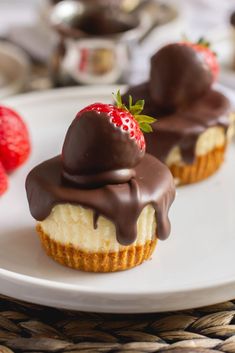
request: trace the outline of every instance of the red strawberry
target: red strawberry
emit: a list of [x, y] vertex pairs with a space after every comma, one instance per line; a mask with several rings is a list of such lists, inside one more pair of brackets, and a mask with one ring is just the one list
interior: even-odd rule
[[10, 172], [14, 170], [24, 163], [28, 157], [30, 152], [30, 147], [29, 136], [28, 131], [25, 124], [19, 115], [14, 111], [6, 107], [0, 106], [0, 160], [6, 171], [6, 172]]
[[141, 151], [145, 149], [145, 140], [142, 131], [147, 132], [153, 131], [150, 125], [156, 120], [154, 118], [144, 115], [140, 115], [144, 107], [144, 101], [142, 100], [137, 101], [135, 105], [132, 105], [132, 99], [133, 98], [129, 97], [129, 110], [123, 105], [120, 93], [118, 90], [117, 95], [118, 96], [114, 96], [117, 105], [99, 103], [95, 103], [88, 106], [79, 112], [77, 116], [78, 117], [82, 115], [82, 113], [90, 111], [95, 111], [101, 113], [106, 113], [110, 118], [111, 123], [123, 130], [129, 133], [130, 139], [135, 139]]
[[0, 196], [3, 195], [6, 190], [7, 190], [8, 186], [8, 182], [7, 175], [5, 171], [1, 162], [0, 163]]
[[182, 42], [181, 44], [186, 45], [192, 48], [203, 57], [205, 63], [211, 72], [213, 76], [214, 81], [217, 79], [219, 71], [219, 66], [216, 55], [210, 48], [210, 43], [205, 40], [202, 38], [195, 43], [193, 43], [189, 41]]
[[156, 119], [140, 114], [143, 108], [144, 101], [140, 100], [133, 106], [131, 97], [129, 100], [129, 110], [122, 104], [120, 92], [119, 91], [116, 98], [117, 106], [109, 104], [97, 103], [88, 106], [79, 112], [68, 129], [63, 146], [62, 152], [63, 170], [62, 175], [66, 180], [82, 187], [98, 187], [103, 185], [127, 182], [132, 178], [135, 173], [133, 168], [138, 164], [143, 157], [145, 152], [145, 142], [143, 134], [141, 130], [148, 131], [152, 130], [150, 125]]

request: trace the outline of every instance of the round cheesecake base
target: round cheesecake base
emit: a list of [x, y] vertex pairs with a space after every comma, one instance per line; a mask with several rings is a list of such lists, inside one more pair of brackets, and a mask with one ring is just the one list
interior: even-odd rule
[[194, 163], [191, 165], [184, 165], [174, 164], [169, 167], [173, 176], [176, 181], [177, 185], [183, 185], [195, 183], [203, 180], [214, 174], [218, 170], [222, 164], [224, 160], [224, 156], [226, 148], [225, 144], [224, 146], [218, 147], [206, 154], [201, 156], [197, 156]]
[[63, 244], [51, 239], [48, 235], [44, 233], [39, 223], [36, 228], [36, 229], [40, 237], [41, 243], [47, 254], [50, 257], [59, 263], [63, 265], [71, 268], [88, 272], [112, 272], [126, 270], [134, 267], [149, 259], [151, 256], [156, 246], [157, 239], [147, 241], [144, 245], [131, 245], [126, 247], [126, 249], [115, 252], [86, 252], [79, 249], [70, 244]]

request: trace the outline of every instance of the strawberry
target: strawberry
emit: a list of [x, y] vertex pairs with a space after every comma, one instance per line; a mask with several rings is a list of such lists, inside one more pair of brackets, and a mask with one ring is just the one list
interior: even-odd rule
[[68, 182], [86, 188], [92, 188], [110, 184], [117, 184], [129, 182], [135, 174], [135, 168], [144, 156], [145, 150], [145, 140], [142, 131], [148, 132], [152, 130], [150, 124], [156, 120], [141, 114], [144, 105], [144, 101], [140, 100], [134, 105], [130, 96], [129, 99], [129, 111], [122, 101], [119, 90], [115, 97], [116, 105], [100, 103], [95, 103], [86, 107], [79, 112], [71, 124], [66, 134], [62, 150], [62, 159], [63, 165], [62, 178]]
[[152, 130], [151, 124], [156, 121], [154, 118], [144, 115], [140, 114], [144, 107], [144, 100], [138, 100], [133, 106], [132, 98], [133, 97], [129, 96], [129, 108], [126, 107], [122, 102], [120, 91], [118, 91], [116, 96], [113, 95], [117, 105], [99, 103], [95, 103], [90, 105], [86, 107], [77, 114], [78, 119], [84, 112], [95, 111], [101, 113], [106, 113], [109, 118], [111, 123], [117, 127], [129, 133], [130, 138], [136, 140], [137, 144], [141, 150], [145, 150], [145, 140], [142, 132], [151, 132]]
[[0, 106], [0, 160], [6, 172], [10, 172], [14, 170], [24, 163], [28, 157], [30, 152], [30, 147], [29, 136], [28, 131], [25, 124], [19, 115], [14, 111], [6, 107]]
[[1, 162], [0, 163], [0, 196], [3, 195], [6, 190], [7, 190], [8, 186], [8, 182], [7, 175], [5, 171]]
[[204, 62], [211, 72], [213, 76], [213, 81], [216, 81], [219, 71], [219, 66], [216, 55], [210, 48], [210, 43], [201, 37], [196, 43], [193, 43], [187, 40], [180, 43], [180, 44], [188, 46], [195, 50], [200, 55], [202, 55]]

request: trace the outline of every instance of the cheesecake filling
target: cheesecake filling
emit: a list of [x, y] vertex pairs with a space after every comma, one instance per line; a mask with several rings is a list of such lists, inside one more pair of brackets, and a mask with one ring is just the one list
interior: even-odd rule
[[[110, 220], [100, 215], [94, 227], [94, 211], [78, 205], [66, 204], [60, 204], [55, 206], [54, 206], [49, 216], [39, 224], [43, 232], [56, 242], [65, 245], [71, 245], [74, 247], [84, 251], [97, 253], [98, 252], [114, 252], [123, 250], [125, 247], [116, 241], [116, 232], [114, 224]], [[151, 205], [147, 205], [141, 212], [137, 222], [137, 236], [135, 242], [131, 245], [139, 246], [143, 245], [147, 242], [155, 239], [157, 230], [155, 211]]]

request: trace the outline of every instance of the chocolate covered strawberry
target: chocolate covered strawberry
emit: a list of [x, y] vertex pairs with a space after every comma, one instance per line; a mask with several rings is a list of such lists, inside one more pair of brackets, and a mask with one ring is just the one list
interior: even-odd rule
[[145, 142], [143, 134], [141, 130], [147, 132], [151, 131], [151, 125], [156, 119], [140, 114], [144, 106], [144, 101], [138, 100], [134, 105], [130, 96], [128, 108], [122, 104], [120, 92], [118, 92], [116, 97], [116, 105], [99, 103], [95, 103], [88, 106], [79, 112], [69, 128], [65, 138], [62, 154], [64, 169], [64, 177], [79, 185], [90, 185], [94, 186], [94, 178], [97, 185], [95, 186], [110, 183], [125, 182], [131, 179], [134, 174], [133, 169], [144, 155], [145, 151]]
[[161, 111], [170, 113], [188, 106], [208, 91], [211, 87], [217, 73], [217, 68], [215, 63], [212, 59], [212, 54], [209, 55], [208, 48], [204, 48], [200, 45], [195, 45], [188, 42], [169, 44], [161, 48], [151, 59], [151, 66], [149, 88], [151, 98]]
[[195, 43], [191, 42], [187, 40], [179, 44], [184, 45], [191, 47], [194, 50], [200, 55], [201, 55], [205, 64], [211, 72], [213, 77], [214, 81], [217, 79], [219, 71], [219, 66], [216, 54], [212, 51], [210, 47], [210, 43], [203, 38], [201, 38]]
[[0, 161], [0, 196], [2, 196], [4, 194], [8, 187], [8, 180], [7, 175], [4, 168], [3, 167], [2, 163]]
[[21, 117], [13, 110], [3, 106], [0, 106], [0, 160], [6, 172], [12, 172], [25, 162], [29, 155], [30, 151], [30, 144], [28, 131], [26, 126]]

